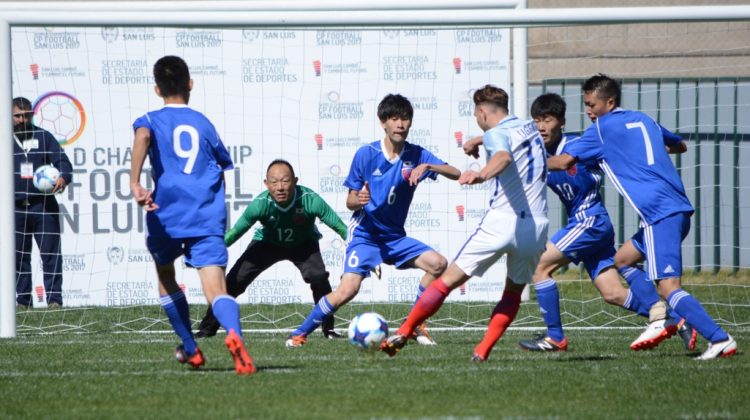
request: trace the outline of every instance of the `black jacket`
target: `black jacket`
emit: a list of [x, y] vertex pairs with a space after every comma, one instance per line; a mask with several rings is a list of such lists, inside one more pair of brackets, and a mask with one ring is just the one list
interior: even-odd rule
[[[25, 162], [32, 162], [34, 170], [49, 163], [59, 170], [63, 179], [69, 184], [72, 179], [72, 166], [70, 161], [55, 137], [47, 131], [39, 127], [31, 125], [31, 130], [14, 134], [18, 141], [14, 140], [14, 163], [15, 201], [39, 199], [43, 196], [34, 186], [31, 178], [25, 179], [21, 178], [21, 164]], [[19, 146], [18, 140], [23, 147]], [[26, 153], [23, 148], [27, 149]]]

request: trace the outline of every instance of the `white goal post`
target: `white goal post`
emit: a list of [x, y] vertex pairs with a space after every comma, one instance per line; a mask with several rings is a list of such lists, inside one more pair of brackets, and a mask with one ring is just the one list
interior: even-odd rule
[[[351, 2], [326, 0], [315, 2], [300, 0], [292, 1], [144, 2], [0, 2], [0, 73], [6, 75], [0, 83], [0, 137], [8, 138], [12, 136], [10, 99], [12, 94], [11, 26], [134, 26], [227, 27], [353, 28], [413, 26], [417, 27], [452, 26], [513, 28], [513, 112], [520, 116], [526, 116], [527, 96], [526, 63], [526, 27], [571, 24], [643, 23], [654, 22], [750, 20], [750, 6], [626, 7], [622, 8], [552, 9], [526, 9], [526, 1], [451, 1], [441, 0], [401, 2], [395, 1], [373, 1]], [[0, 337], [15, 337], [15, 263], [13, 222], [12, 176], [0, 181], [0, 197], [7, 197], [0, 206], [0, 240], [4, 245], [0, 251]], [[0, 154], [0, 167], [12, 167], [12, 153]]]

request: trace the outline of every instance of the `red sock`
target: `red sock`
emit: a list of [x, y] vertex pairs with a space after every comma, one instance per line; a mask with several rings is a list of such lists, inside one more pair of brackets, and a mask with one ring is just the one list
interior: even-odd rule
[[486, 360], [492, 348], [515, 318], [520, 307], [521, 298], [521, 294], [509, 291], [505, 291], [502, 298], [494, 309], [485, 335], [481, 342], [475, 348], [474, 353]]
[[425, 290], [417, 302], [411, 310], [403, 324], [401, 325], [396, 334], [408, 337], [413, 333], [414, 329], [431, 316], [438, 311], [444, 301], [450, 292], [450, 290], [441, 279], [435, 279]]

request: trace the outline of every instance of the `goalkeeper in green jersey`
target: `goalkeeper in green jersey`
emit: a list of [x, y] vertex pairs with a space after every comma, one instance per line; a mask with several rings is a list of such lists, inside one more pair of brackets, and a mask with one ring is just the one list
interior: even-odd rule
[[[251, 242], [227, 275], [227, 293], [237, 298], [265, 270], [279, 261], [290, 261], [300, 270], [303, 280], [310, 285], [315, 302], [332, 291], [319, 246], [319, 240], [322, 236], [315, 224], [317, 217], [346, 240], [347, 227], [332, 208], [316, 193], [309, 188], [298, 185], [292, 165], [285, 160], [277, 159], [270, 163], [264, 180], [267, 190], [257, 196], [245, 210], [236, 224], [224, 236], [226, 246], [232, 245], [258, 221], [263, 227], [257, 230]], [[210, 337], [216, 335], [219, 325], [210, 306], [200, 325], [196, 337]], [[322, 329], [326, 338], [337, 338], [341, 336], [334, 331], [334, 318], [330, 316], [323, 320]]]

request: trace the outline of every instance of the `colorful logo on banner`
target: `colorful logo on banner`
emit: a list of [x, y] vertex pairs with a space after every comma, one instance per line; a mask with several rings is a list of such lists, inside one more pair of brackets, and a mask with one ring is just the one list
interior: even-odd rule
[[463, 133], [460, 131], [456, 131], [458, 132], [454, 132], [454, 137], [458, 148], [461, 148], [463, 144]]
[[320, 77], [321, 75], [321, 61], [319, 60], [314, 60], [313, 63], [313, 65], [316, 77]]
[[458, 221], [464, 221], [465, 219], [465, 206], [463, 205], [458, 205], [456, 206], [456, 210], [458, 217]]
[[454, 66], [455, 74], [461, 74], [462, 64], [461, 58], [459, 57], [454, 57], [452, 61]]
[[30, 64], [30, 70], [32, 74], [33, 78], [33, 80], [38, 80], [39, 78], [39, 65], [35, 63], [31, 63], [33, 64]]
[[53, 91], [40, 96], [35, 102], [33, 106], [34, 116], [34, 124], [52, 133], [62, 146], [67, 146], [75, 142], [83, 133], [86, 123], [86, 114], [80, 101], [73, 96], [67, 93], [59, 91]]

